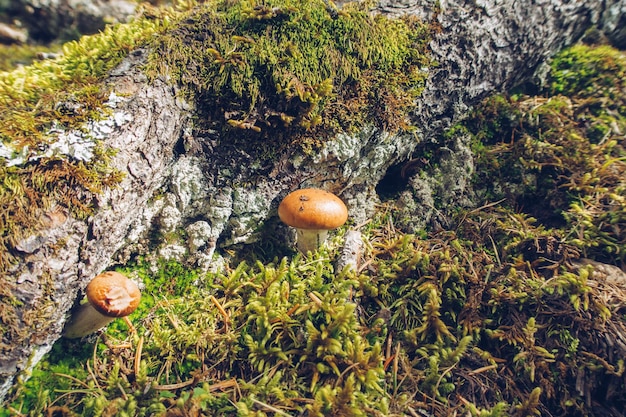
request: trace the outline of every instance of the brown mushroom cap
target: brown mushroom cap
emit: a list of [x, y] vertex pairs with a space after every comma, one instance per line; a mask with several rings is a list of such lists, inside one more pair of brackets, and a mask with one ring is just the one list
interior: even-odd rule
[[139, 288], [134, 282], [118, 272], [108, 271], [100, 274], [92, 279], [86, 289], [86, 295], [91, 305], [99, 312], [104, 315], [111, 317], [123, 317], [129, 315], [136, 309], [139, 304], [141, 295]]
[[334, 229], [342, 225], [346, 222], [348, 215], [347, 209], [343, 201], [333, 194], [324, 190], [308, 188], [294, 191], [286, 196], [279, 205], [278, 210], [278, 214], [281, 220], [288, 225], [300, 229], [323, 229], [327, 230]]

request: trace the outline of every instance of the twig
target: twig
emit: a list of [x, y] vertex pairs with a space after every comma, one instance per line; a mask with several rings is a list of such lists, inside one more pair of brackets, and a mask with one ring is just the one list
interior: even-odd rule
[[321, 307], [323, 303], [321, 299], [315, 294], [312, 292], [311, 291], [308, 295], [311, 300], [319, 307]]
[[392, 371], [393, 369], [394, 393], [398, 386], [398, 384], [397, 379], [399, 366], [400, 348], [400, 342], [399, 341], [396, 345], [394, 356]]
[[186, 381], [174, 384], [157, 385], [152, 387], [156, 390], [174, 390], [186, 387], [191, 385], [197, 382], [196, 378], [192, 378]]
[[143, 335], [141, 336], [138, 342], [137, 349], [135, 353], [134, 362], [134, 371], [135, 377], [136, 379], [139, 374], [140, 370], [140, 364], [144, 339]]
[[288, 417], [293, 417], [289, 414], [285, 412], [270, 405], [257, 400], [253, 398], [250, 400], [255, 404], [269, 411]]
[[132, 334], [134, 334], [136, 333], [136, 329], [129, 318], [127, 317], [129, 316], [124, 316], [123, 319], [129, 328], [129, 332]]
[[[174, 390], [186, 387], [198, 382], [198, 378], [195, 377], [180, 383], [173, 384], [157, 385], [153, 387], [156, 390]], [[209, 386], [209, 391], [212, 392], [219, 390], [222, 390], [230, 388], [237, 387], [238, 385], [236, 379], [232, 379], [224, 381], [210, 385]]]
[[209, 297], [220, 313], [223, 317], [225, 326], [225, 330], [228, 331], [228, 327], [230, 320], [230, 318], [228, 314], [224, 309], [216, 298], [212, 295]]
[[485, 366], [478, 368], [468, 372], [469, 375], [474, 375], [488, 371], [488, 370], [497, 369], [498, 364], [494, 364]]
[[54, 375], [57, 376], [63, 377], [71, 380], [83, 386], [87, 389], [89, 390], [90, 389], [86, 382], [83, 381], [73, 376], [67, 374], [55, 372]]

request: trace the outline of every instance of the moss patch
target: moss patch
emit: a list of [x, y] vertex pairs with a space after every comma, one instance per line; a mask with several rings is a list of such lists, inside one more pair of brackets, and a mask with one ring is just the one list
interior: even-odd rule
[[569, 237], [586, 255], [613, 262], [617, 259], [623, 265], [626, 260], [626, 230], [621, 226], [626, 220], [626, 114], [625, 83], [626, 59], [623, 53], [607, 46], [594, 47], [578, 45], [560, 54], [554, 59], [550, 86], [545, 96], [500, 96], [489, 99], [476, 113], [467, 125], [477, 140], [477, 182], [487, 200], [507, 199], [508, 204], [534, 216], [547, 226], [567, 227], [570, 231]]
[[54, 54], [60, 51], [60, 46], [53, 44], [48, 46], [46, 45], [30, 45], [2, 45], [0, 48], [0, 71], [6, 72], [11, 71], [18, 67], [32, 64], [34, 61], [39, 60], [39, 56], [43, 57], [49, 54]]
[[[562, 238], [563, 229], [545, 229], [523, 214], [492, 207], [460, 215], [456, 230], [421, 237], [399, 234], [393, 226], [394, 211], [381, 212], [363, 231], [366, 247], [359, 274], [337, 271], [331, 266], [338, 255], [338, 238], [329, 247], [307, 257], [296, 256], [263, 263], [242, 263], [219, 274], [200, 274], [169, 264], [151, 273], [139, 266], [134, 270], [145, 278], [147, 296], [139, 314], [132, 317], [136, 333], [118, 324], [110, 327], [94, 346], [95, 352], [74, 365], [54, 354], [41, 366], [43, 370], [62, 370], [61, 374], [37, 373], [11, 405], [18, 410], [22, 401], [37, 410], [58, 410], [59, 406], [83, 416], [130, 415], [291, 415], [376, 416], [399, 415], [407, 409], [426, 410], [436, 415], [460, 414], [524, 416], [561, 410], [572, 416], [607, 415], [626, 406], [623, 352], [619, 340], [624, 325], [622, 290], [592, 277], [592, 267], [572, 267], [581, 254]], [[65, 347], [77, 341], [59, 341]]]
[[370, 4], [366, 2], [349, 3], [338, 11], [322, 0], [293, 1], [283, 0], [264, 2], [245, 1], [235, 2], [225, 1], [209, 2], [190, 11], [156, 43], [150, 71], [172, 75], [196, 103], [199, 110], [197, 128], [218, 130], [222, 141], [257, 141], [261, 147], [268, 141], [272, 147], [303, 141], [313, 145], [341, 130], [349, 131], [369, 122], [391, 131], [408, 128], [406, 117], [423, 87], [426, 75], [422, 68], [429, 65], [426, 46], [430, 36], [430, 27], [413, 18], [391, 19], [369, 13]]

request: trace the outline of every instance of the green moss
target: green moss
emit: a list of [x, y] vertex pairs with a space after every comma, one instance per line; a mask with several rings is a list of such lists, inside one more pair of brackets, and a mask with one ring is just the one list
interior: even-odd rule
[[51, 45], [47, 46], [41, 45], [4, 45], [0, 47], [0, 71], [10, 71], [20, 66], [29, 65], [40, 58], [38, 56], [45, 56], [48, 54], [54, 54], [58, 52], [61, 46], [57, 45]]
[[[107, 348], [99, 349], [90, 369], [94, 369], [97, 382], [87, 393], [82, 389], [71, 391], [67, 397], [81, 401], [76, 411], [83, 415], [99, 415], [98, 407], [126, 407], [134, 410], [130, 415], [144, 415], [149, 410], [176, 408], [182, 410], [200, 408], [212, 415], [226, 415], [236, 409], [240, 413], [260, 407], [258, 401], [270, 404], [280, 400], [282, 408], [310, 409], [315, 415], [321, 410], [348, 410], [356, 414], [361, 407], [379, 407], [383, 372], [380, 340], [374, 337], [363, 338], [355, 313], [356, 303], [349, 301], [356, 282], [351, 275], [334, 272], [325, 251], [308, 258], [284, 259], [276, 263], [249, 265], [245, 263], [224, 274], [199, 276], [170, 264], [149, 276], [145, 293], [152, 294], [145, 305], [151, 308], [142, 314], [143, 321], [137, 323], [137, 330], [145, 339], [142, 350], [142, 378], [127, 373], [138, 366], [134, 354], [139, 337], [130, 335], [131, 348], [125, 348], [110, 364], [105, 357], [121, 343], [109, 340]], [[226, 384], [223, 395], [209, 386], [229, 380], [238, 381], [238, 389], [245, 395], [234, 401], [225, 401], [234, 386]], [[162, 395], [161, 392], [174, 393], [167, 386], [181, 383], [190, 391], [179, 396]], [[168, 282], [185, 276], [197, 278], [192, 280], [179, 279], [175, 293], [167, 289]], [[126, 336], [113, 326], [107, 333], [109, 338]], [[209, 382], [205, 388], [191, 381], [199, 377]], [[98, 403], [100, 398], [106, 398], [104, 405]], [[302, 401], [304, 395], [312, 401]]]
[[200, 112], [198, 120], [200, 128], [218, 128], [225, 140], [234, 140], [242, 136], [247, 140], [271, 141], [273, 145], [293, 142], [299, 136], [309, 143], [331, 135], [338, 130], [350, 130], [368, 121], [390, 130], [407, 128], [405, 117], [423, 87], [426, 75], [420, 68], [429, 64], [425, 47], [429, 39], [429, 27], [412, 18], [394, 19], [370, 15], [367, 2], [349, 3], [339, 11], [332, 9], [322, 0], [295, 1], [283, 0], [267, 2], [242, 1], [238, 2], [214, 1], [195, 8], [181, 18], [175, 26], [157, 41], [149, 67], [151, 72], [170, 75], [185, 88], [186, 93], [195, 101]]
[[[591, 267], [574, 266], [580, 256], [618, 265], [623, 261], [625, 145], [617, 131], [623, 118], [600, 88], [595, 96], [586, 88], [570, 95], [491, 98], [463, 129], [476, 135], [478, 186], [488, 183], [491, 190], [486, 199], [506, 197], [505, 201], [458, 213], [451, 230], [417, 236], [398, 233], [394, 210], [387, 208], [361, 228], [365, 245], [360, 272], [335, 271], [333, 264], [338, 255], [337, 241], [312, 255], [227, 265], [221, 273], [200, 273], [172, 263], [127, 265], [126, 273], [139, 275], [146, 284], [145, 301], [133, 318], [136, 334], [120, 325], [110, 326], [92, 356], [71, 363], [67, 358], [49, 356], [28, 386], [43, 386], [42, 391], [19, 390], [9, 403], [15, 408], [27, 403], [33, 414], [64, 410], [87, 416], [116, 415], [286, 415], [381, 416], [424, 411], [433, 415], [518, 416], [559, 413], [574, 416], [610, 415], [626, 407], [626, 377], [620, 329], [625, 325], [621, 292], [594, 276]], [[232, 13], [263, 13], [256, 26], [278, 18], [284, 23], [294, 11], [285, 8], [287, 16], [266, 15], [267, 9], [234, 9]], [[602, 138], [588, 126], [611, 125]], [[48, 373], [51, 368], [81, 379]]]
[[[93, 347], [88, 344], [81, 344], [64, 341], [54, 345], [51, 351], [44, 360], [39, 363], [29, 379], [20, 386], [19, 395], [20, 400], [12, 404], [13, 411], [0, 409], [0, 416], [16, 415], [20, 412], [32, 415], [44, 415], [47, 404], [61, 392], [72, 390], [76, 381], [71, 378], [86, 380], [89, 372], [81, 366], [93, 353]], [[74, 353], [70, 358], [67, 354], [68, 350]]]
[[551, 82], [550, 87], [552, 94], [579, 95], [585, 97], [602, 95], [619, 102], [623, 100], [623, 94], [619, 93], [626, 76], [626, 60], [623, 53], [607, 45], [603, 45], [594, 47], [582, 44], [578, 44], [568, 49], [557, 56], [552, 63]]
[[[99, 110], [106, 93], [103, 86], [98, 86], [98, 82], [132, 50], [143, 44], [158, 30], [162, 22], [143, 18], [130, 24], [110, 26], [99, 34], [82, 38], [63, 45], [62, 54], [59, 58], [40, 61], [8, 72], [0, 73], [0, 89], [4, 110], [1, 117], [2, 127], [0, 134], [3, 143], [10, 143], [16, 152], [20, 152], [26, 146], [35, 147], [46, 142], [45, 131], [51, 127], [53, 122], [60, 123], [63, 128], [75, 128], [96, 115], [95, 110]], [[83, 106], [75, 113], [65, 114], [57, 109], [58, 104], [66, 100], [74, 100]]]
[[626, 217], [625, 195], [626, 149], [623, 132], [626, 127], [626, 102], [622, 93], [626, 86], [623, 75], [626, 63], [623, 53], [607, 46], [595, 47], [579, 45], [558, 54], [553, 63], [551, 91], [562, 92], [568, 95], [499, 97], [490, 99], [477, 110], [468, 124], [469, 130], [475, 135], [477, 154], [476, 185], [485, 191], [485, 201], [506, 198], [509, 204], [529, 213], [548, 226], [570, 227], [569, 241], [577, 245], [588, 256], [597, 257], [612, 262], [625, 262], [626, 238], [623, 228], [619, 227]]
[[[610, 374], [616, 387], [625, 387], [624, 362], [600, 341], [620, 336], [608, 330], [624, 320], [604, 302], [602, 288], [592, 277], [590, 268], [571, 269], [571, 261], [579, 256], [576, 248], [560, 239], [566, 230], [542, 228], [530, 217], [494, 206], [459, 215], [456, 232], [443, 232], [421, 238], [395, 232], [393, 211], [384, 212], [361, 230], [367, 243], [363, 261], [368, 266], [358, 274], [335, 271], [332, 265], [338, 254], [336, 243], [314, 254], [254, 264], [243, 262], [221, 273], [200, 274], [169, 262], [150, 272], [143, 266], [129, 267], [126, 272], [144, 277], [148, 296], [140, 314], [132, 316], [137, 334], [111, 325], [93, 355], [72, 359], [51, 355], [34, 375], [31, 387], [44, 377], [46, 396], [38, 396], [24, 388], [11, 403], [15, 408], [27, 400], [34, 410], [51, 410], [52, 404], [69, 408], [79, 415], [91, 416], [124, 411], [130, 415], [197, 413], [204, 415], [274, 415], [276, 409], [289, 415], [378, 416], [398, 414], [407, 409], [428, 410], [440, 416], [455, 412], [476, 415], [524, 415], [559, 410], [574, 416], [596, 415], [577, 386], [583, 382], [594, 398], [602, 389], [600, 382]], [[604, 399], [602, 406], [621, 408], [626, 402], [622, 389], [617, 389]], [[49, 369], [84, 377], [80, 380], [42, 372]], [[76, 341], [61, 341], [62, 350]], [[585, 369], [584, 381], [578, 375], [578, 369]]]

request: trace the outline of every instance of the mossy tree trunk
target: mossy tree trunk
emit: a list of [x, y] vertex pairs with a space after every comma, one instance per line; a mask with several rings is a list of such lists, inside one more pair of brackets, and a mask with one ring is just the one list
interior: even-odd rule
[[[587, 29], [597, 26], [608, 37], [623, 43], [625, 1], [590, 2], [586, 0], [539, 2], [529, 0], [436, 2], [442, 7], [435, 9], [435, 1], [382, 0], [377, 11], [390, 16], [413, 14], [440, 27], [430, 46], [437, 65], [430, 68], [424, 91], [410, 115], [416, 131], [400, 135], [370, 126], [356, 134], [340, 135], [325, 143], [320, 150], [309, 154], [299, 146], [288, 147], [267, 158], [256, 149], [223, 141], [210, 129], [196, 136], [192, 122], [197, 110], [182, 99], [177, 88], [160, 79], [148, 82], [141, 69], [148, 51], [135, 51], [108, 78], [119, 98], [107, 120], [105, 145], [118, 150], [111, 164], [125, 175], [120, 185], [97, 196], [94, 213], [84, 220], [73, 217], [63, 210], [46, 213], [46, 228], [16, 245], [14, 253], [19, 260], [7, 275], [0, 296], [12, 300], [12, 310], [2, 313], [4, 332], [0, 346], [0, 398], [4, 396], [18, 375], [35, 364], [60, 336], [68, 313], [93, 275], [126, 261], [132, 254], [156, 251], [165, 256], [185, 252], [184, 259], [209, 268], [217, 248], [252, 242], [286, 231], [276, 220], [276, 207], [283, 196], [300, 186], [320, 187], [339, 194], [347, 204], [355, 223], [366, 219], [379, 199], [376, 189], [391, 168], [412, 157], [420, 143], [440, 143], [448, 148], [446, 164], [451, 174], [471, 171], [471, 154], [468, 143], [458, 143], [456, 148], [443, 144], [442, 133], [465, 116], [469, 108], [484, 97], [541, 76], [541, 65], [560, 49], [577, 41]], [[454, 203], [457, 196], [443, 196]]]

